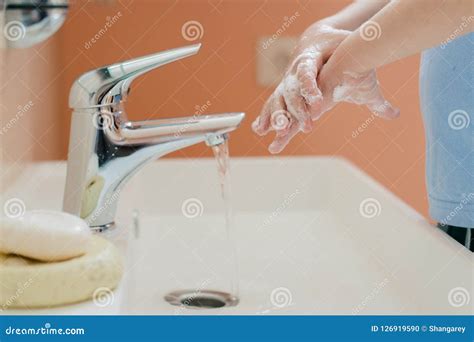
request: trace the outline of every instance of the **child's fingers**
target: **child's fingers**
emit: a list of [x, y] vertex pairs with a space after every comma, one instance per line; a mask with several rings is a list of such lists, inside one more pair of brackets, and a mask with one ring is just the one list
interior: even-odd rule
[[275, 154], [280, 153], [287, 145], [291, 140], [298, 132], [299, 130], [298, 125], [292, 124], [288, 130], [284, 132], [280, 131], [276, 131], [276, 136], [274, 140], [270, 145], [268, 149], [270, 153]]
[[308, 59], [301, 62], [297, 67], [296, 73], [296, 77], [300, 87], [300, 94], [304, 99], [307, 105], [311, 107], [315, 105], [322, 100], [322, 94], [317, 84], [316, 77], [317, 77], [318, 69], [317, 61], [313, 59]]
[[400, 116], [400, 110], [392, 105], [389, 101], [385, 100], [381, 95], [381, 98], [377, 99], [374, 103], [370, 103], [366, 105], [371, 112], [380, 117], [387, 119], [394, 119]]
[[280, 109], [285, 111], [285, 106], [284, 101], [280, 95], [280, 92], [276, 91], [272, 95], [267, 101], [264, 106], [261, 113], [252, 124], [252, 128], [255, 133], [261, 136], [265, 135], [272, 129], [271, 124], [271, 117], [272, 113]]
[[287, 109], [292, 116], [297, 119], [295, 123], [303, 132], [307, 133], [312, 130], [312, 123], [303, 98], [295, 94], [285, 94], [285, 102], [287, 106]]

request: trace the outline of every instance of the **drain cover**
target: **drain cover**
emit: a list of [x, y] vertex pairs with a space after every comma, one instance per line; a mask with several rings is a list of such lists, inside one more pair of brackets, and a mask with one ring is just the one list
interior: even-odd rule
[[165, 300], [171, 304], [176, 306], [180, 306], [192, 309], [204, 309], [219, 308], [227, 306], [234, 306], [238, 304], [238, 298], [227, 293], [218, 291], [208, 290], [183, 290], [181, 291], [174, 291], [165, 296]]

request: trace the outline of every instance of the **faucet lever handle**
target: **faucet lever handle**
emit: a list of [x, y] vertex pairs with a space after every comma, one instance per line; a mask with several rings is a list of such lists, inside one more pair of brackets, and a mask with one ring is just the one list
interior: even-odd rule
[[104, 105], [118, 104], [126, 98], [132, 81], [139, 76], [144, 74], [154, 69], [172, 62], [194, 55], [199, 51], [201, 44], [196, 44], [165, 51], [98, 68], [85, 73], [74, 81], [71, 89], [69, 99], [69, 106], [73, 109], [77, 109], [92, 108]]

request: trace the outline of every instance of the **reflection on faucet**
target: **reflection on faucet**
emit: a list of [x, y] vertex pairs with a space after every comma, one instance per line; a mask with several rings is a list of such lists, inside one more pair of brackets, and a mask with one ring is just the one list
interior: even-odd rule
[[131, 82], [137, 77], [162, 65], [196, 54], [200, 50], [200, 45], [192, 45], [186, 47], [170, 50], [93, 70], [84, 74], [75, 81], [71, 89], [69, 103], [73, 110], [72, 117], [68, 157], [68, 167], [63, 207], [65, 211], [80, 216], [86, 220], [93, 229], [101, 231], [113, 225], [120, 190], [130, 177], [140, 168], [149, 162], [169, 153], [203, 141], [210, 146], [217, 145], [228, 139], [226, 134], [236, 129], [244, 118], [245, 113], [233, 113], [142, 121], [128, 121], [123, 105], [128, 94]]

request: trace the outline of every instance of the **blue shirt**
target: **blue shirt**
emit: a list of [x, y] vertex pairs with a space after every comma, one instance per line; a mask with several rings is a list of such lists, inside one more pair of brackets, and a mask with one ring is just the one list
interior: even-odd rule
[[420, 87], [421, 109], [423, 114], [426, 134], [426, 179], [429, 198], [430, 212], [432, 218], [444, 224], [470, 228], [474, 227], [474, 33], [469, 33], [454, 40], [426, 51], [422, 55], [422, 60], [420, 74]]

